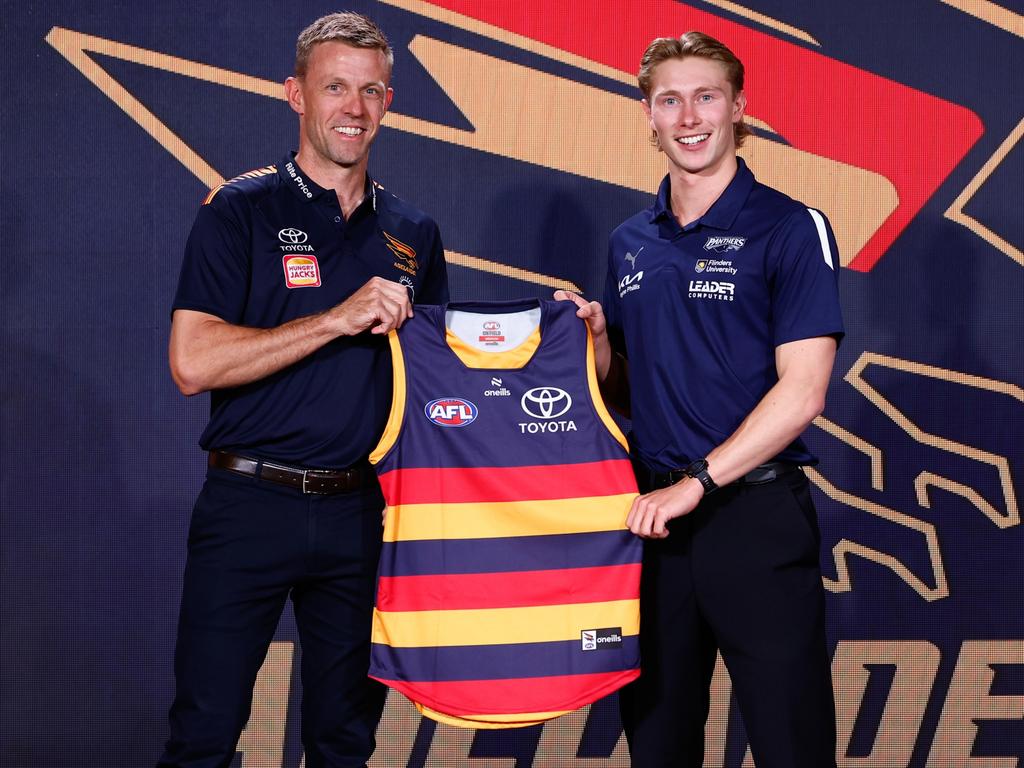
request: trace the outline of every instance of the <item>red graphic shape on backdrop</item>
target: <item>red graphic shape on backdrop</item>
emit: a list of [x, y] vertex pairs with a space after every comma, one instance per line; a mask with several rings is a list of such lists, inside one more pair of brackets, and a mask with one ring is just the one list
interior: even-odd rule
[[[641, 54], [653, 38], [698, 29], [725, 42], [745, 64], [749, 113], [768, 123], [795, 148], [881, 174], [895, 186], [900, 203], [847, 266], [852, 269], [869, 272], [984, 132], [982, 121], [969, 109], [745, 26], [669, 0], [644, 3], [640, 13], [633, 3], [607, 0], [571, 3], [544, 0], [520, 0], [516, 3], [480, 3], [475, 0], [430, 0], [431, 3], [625, 72], [636, 72]], [[618, 20], [616, 24], [600, 24], [601, 18]]]

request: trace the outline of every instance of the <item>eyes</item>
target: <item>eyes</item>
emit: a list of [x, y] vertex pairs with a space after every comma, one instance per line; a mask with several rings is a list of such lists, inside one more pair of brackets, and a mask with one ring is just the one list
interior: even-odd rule
[[[363, 88], [361, 92], [365, 97], [372, 99], [383, 99], [384, 89], [376, 85], [370, 85]], [[347, 92], [347, 87], [341, 83], [330, 83], [324, 88], [328, 93], [335, 94], [341, 94]]]
[[[698, 93], [694, 98], [694, 103], [700, 105], [705, 105], [713, 103], [716, 99], [716, 94], [709, 92]], [[678, 96], [664, 96], [659, 99], [659, 103], [666, 107], [677, 107], [683, 103], [683, 99]]]

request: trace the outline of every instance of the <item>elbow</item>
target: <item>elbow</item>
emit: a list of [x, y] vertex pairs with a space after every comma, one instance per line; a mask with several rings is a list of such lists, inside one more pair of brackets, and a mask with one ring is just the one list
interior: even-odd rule
[[187, 362], [172, 354], [170, 360], [170, 368], [172, 379], [182, 394], [189, 397], [206, 391], [210, 388], [205, 386], [199, 372], [194, 366], [190, 366]]
[[804, 410], [803, 414], [805, 423], [809, 424], [824, 412], [825, 404], [825, 392], [818, 392], [810, 394], [804, 402]]

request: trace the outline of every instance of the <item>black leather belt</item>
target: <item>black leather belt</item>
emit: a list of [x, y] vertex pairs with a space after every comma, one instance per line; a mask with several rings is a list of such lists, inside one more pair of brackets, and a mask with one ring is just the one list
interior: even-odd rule
[[[783, 475], [798, 470], [800, 465], [783, 462], [768, 462], [757, 467], [728, 485], [757, 485], [771, 482]], [[686, 477], [685, 471], [681, 468], [665, 473], [652, 473], [655, 487], [661, 488], [673, 485]]]
[[369, 465], [359, 466], [338, 470], [304, 469], [249, 458], [222, 451], [210, 451], [208, 462], [210, 466], [257, 478], [262, 480], [292, 487], [308, 494], [327, 495], [357, 490], [370, 484], [375, 476]]

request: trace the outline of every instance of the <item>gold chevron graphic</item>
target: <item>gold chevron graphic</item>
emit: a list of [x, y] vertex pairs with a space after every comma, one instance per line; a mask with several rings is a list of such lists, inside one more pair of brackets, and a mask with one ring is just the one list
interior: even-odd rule
[[1020, 15], [989, 0], [939, 0], [942, 2], [962, 12], [1006, 31], [1019, 37], [1024, 37], [1024, 16]]
[[945, 217], [964, 226], [1022, 266], [1024, 266], [1024, 251], [1010, 243], [980, 222], [967, 214], [963, 209], [1014, 148], [1024, 135], [1024, 117], [1021, 120], [945, 212]]
[[882, 459], [883, 455], [879, 448], [822, 416], [814, 418], [812, 424], [866, 455], [870, 461], [872, 486], [875, 490], [882, 491], [884, 487], [884, 480]]
[[[392, 112], [385, 119], [385, 127], [653, 194], [664, 173], [662, 157], [646, 143], [647, 125], [636, 100], [418, 35], [410, 44], [410, 49], [475, 127], [466, 131]], [[754, 136], [741, 152], [762, 181], [825, 211], [834, 226], [842, 265], [849, 262], [899, 203], [892, 184], [880, 175]], [[49, 43], [209, 188], [224, 179], [198, 154], [87, 55], [92, 52], [276, 99], [284, 99], [280, 84], [259, 78], [54, 26], [46, 38]], [[585, 68], [631, 82], [633, 78], [587, 61]], [[498, 85], [503, 95], [501, 110], [494, 107], [493, 93]], [[563, 52], [557, 59], [579, 65], [583, 60]], [[503, 41], [521, 44], [524, 39], [504, 32]], [[591, 116], [586, 122], [578, 119], [579, 113]], [[530, 49], [550, 49], [534, 43]], [[464, 18], [449, 14], [455, 22]]]
[[[215, 188], [226, 180], [201, 155], [168, 127], [130, 92], [89, 57], [90, 52], [275, 99], [285, 100], [282, 84], [227, 70], [54, 26], [44, 39], [103, 93], [209, 189]], [[493, 261], [445, 250], [450, 262], [470, 269], [508, 277], [549, 287], [580, 291], [578, 287], [570, 281]]]
[[819, 42], [808, 33], [798, 28], [753, 10], [729, 0], [702, 0], [706, 3], [744, 17], [763, 25], [816, 46], [820, 46]]
[[935, 527], [929, 523], [842, 490], [836, 487], [814, 468], [804, 467], [809, 479], [831, 499], [897, 525], [917, 532], [923, 536], [926, 544], [935, 585], [931, 586], [917, 576], [895, 556], [843, 538], [832, 549], [837, 576], [835, 580], [823, 578], [825, 588], [834, 593], [849, 592], [853, 587], [847, 560], [849, 556], [857, 556], [876, 563], [892, 571], [925, 600], [932, 601], [947, 597], [949, 593], [948, 584]]
[[[923, 444], [990, 465], [998, 471], [1006, 510], [1005, 514], [995, 514], [997, 518], [1010, 521], [1009, 525], [1019, 524], [1020, 518], [1016, 494], [1007, 458], [987, 451], [927, 432], [911, 420], [864, 379], [862, 375], [868, 366], [875, 365], [1005, 395], [1024, 403], [1024, 389], [1013, 384], [864, 351], [844, 378], [912, 438]], [[920, 500], [926, 485], [939, 486], [973, 501], [973, 496], [961, 491], [962, 486], [944, 478], [926, 475], [923, 481], [919, 478], [922, 490], [917, 493]], [[978, 506], [982, 512], [999, 524], [984, 507]]]
[[998, 510], [974, 489], [961, 483], [952, 480], [929, 472], [921, 472], [915, 480], [915, 491], [919, 503], [922, 507], [931, 508], [931, 503], [927, 491], [928, 487], [937, 487], [962, 497], [969, 501], [996, 525], [1001, 529], [1011, 527], [1020, 523], [1020, 514], [1015, 510], [1009, 510], [1004, 514]]
[[[1023, 118], [945, 212], [946, 217], [964, 226], [1024, 267], [1024, 252], [963, 211], [966, 205], [1024, 135], [1024, 120]], [[1024, 16], [987, 0], [939, 0], [944, 3], [962, 12], [1024, 39]]]
[[[410, 130], [436, 139], [502, 155], [654, 194], [665, 171], [662, 156], [647, 144], [647, 125], [635, 99], [625, 98], [436, 41], [416, 38], [409, 47], [475, 127], [475, 133], [450, 129], [428, 133], [430, 124], [409, 125]], [[892, 182], [880, 175], [753, 135], [740, 153], [763, 182], [824, 211], [833, 225], [842, 266], [849, 263], [899, 204]], [[593, 73], [636, 88], [635, 76], [420, 0], [382, 0], [388, 4]], [[543, 145], [552, 150], [543, 156], [515, 154], [501, 135], [527, 133], [533, 125], [545, 131]], [[555, 94], [568, 93], [572, 103], [593, 118], [583, 123], [574, 114], [558, 120], [548, 112]], [[468, 81], [476, 78], [483, 69], [490, 82], [500, 83], [504, 110], [493, 115], [492, 93]], [[770, 125], [748, 114], [746, 120], [754, 126], [775, 132]], [[490, 128], [495, 137], [479, 136], [472, 145], [465, 142]], [[481, 115], [492, 118], [496, 125], [480, 126]], [[547, 94], [543, 108], [538, 105], [537, 94]], [[518, 115], [515, 124], [507, 121], [508, 114]], [[462, 77], [468, 71], [475, 73], [473, 78]]]
[[[990, 465], [998, 471], [1006, 510], [1001, 511], [974, 489], [964, 484], [928, 471], [919, 472], [914, 482], [917, 501], [923, 508], [932, 508], [928, 489], [937, 488], [961, 497], [969, 502], [1001, 530], [1021, 524], [1020, 513], [1007, 457], [926, 432], [863, 378], [867, 367], [875, 365], [1005, 395], [1024, 403], [1024, 389], [1012, 384], [865, 351], [846, 374], [845, 379], [905, 432], [919, 443]], [[912, 572], [895, 556], [846, 539], [840, 541], [832, 548], [837, 576], [836, 580], [824, 579], [826, 588], [834, 592], [844, 592], [852, 589], [847, 557], [854, 555], [872, 561], [891, 570], [926, 600], [932, 601], [948, 596], [949, 588], [935, 527], [929, 523], [838, 488], [814, 468], [805, 468], [809, 478], [831, 499], [917, 533], [925, 538], [935, 586], [928, 584]], [[882, 454], [879, 449], [820, 416], [815, 425], [865, 454], [871, 459], [872, 487], [882, 491]]]

